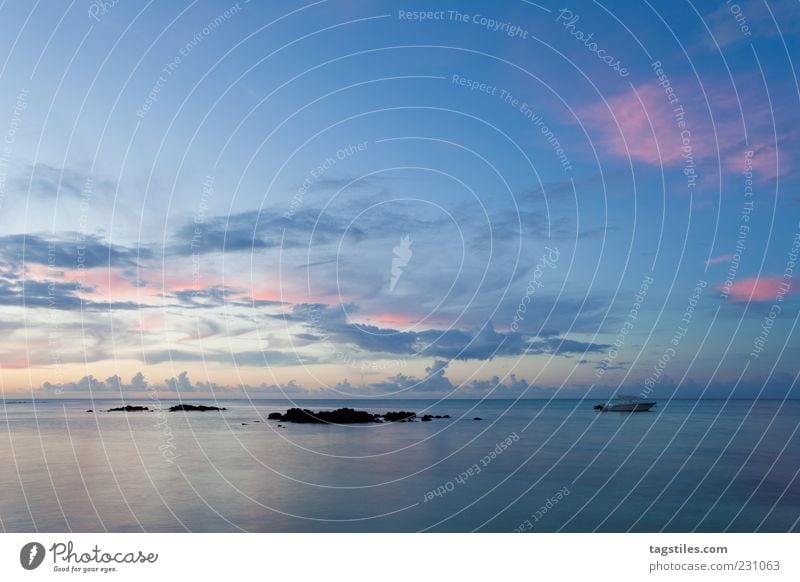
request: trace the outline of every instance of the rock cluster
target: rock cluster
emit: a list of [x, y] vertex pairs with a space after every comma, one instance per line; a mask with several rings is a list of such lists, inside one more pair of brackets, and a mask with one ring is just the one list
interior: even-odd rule
[[213, 406], [200, 405], [180, 404], [169, 408], [169, 412], [182, 411], [199, 411], [203, 412], [208, 411], [224, 411], [228, 409], [224, 408], [221, 408]]
[[[411, 411], [392, 411], [381, 414], [375, 414], [365, 411], [348, 408], [342, 408], [331, 411], [322, 411], [314, 412], [308, 409], [290, 408], [285, 413], [275, 412], [269, 414], [267, 418], [271, 420], [277, 420], [282, 422], [328, 424], [349, 424], [395, 422], [414, 422], [417, 417], [416, 413]], [[449, 414], [441, 416], [425, 414], [420, 420], [427, 422], [435, 419], [450, 418]]]

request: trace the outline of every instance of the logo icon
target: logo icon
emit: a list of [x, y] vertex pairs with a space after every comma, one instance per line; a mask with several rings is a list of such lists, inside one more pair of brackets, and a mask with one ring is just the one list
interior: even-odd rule
[[27, 570], [33, 570], [40, 566], [45, 557], [45, 549], [43, 545], [37, 542], [31, 542], [24, 545], [20, 552], [20, 562], [23, 568]]
[[411, 246], [413, 242], [408, 234], [400, 239], [399, 245], [393, 248], [394, 256], [392, 259], [391, 276], [389, 292], [393, 291], [403, 273], [403, 269], [407, 266], [412, 256]]

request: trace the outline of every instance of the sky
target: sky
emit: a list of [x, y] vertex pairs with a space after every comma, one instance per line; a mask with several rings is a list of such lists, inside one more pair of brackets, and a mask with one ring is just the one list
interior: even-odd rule
[[0, 387], [7, 397], [143, 396], [154, 391], [204, 397], [603, 397], [622, 392], [657, 397], [796, 398], [800, 229], [798, 178], [800, 90], [795, 69], [800, 27], [796, 0], [676, 3], [394, 2], [354, 0], [249, 2], [11, 1], [0, 3]]

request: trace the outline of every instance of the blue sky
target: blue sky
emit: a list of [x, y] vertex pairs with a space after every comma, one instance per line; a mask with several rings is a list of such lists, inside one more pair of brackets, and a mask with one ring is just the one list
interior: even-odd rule
[[211, 2], [143, 4], [121, 1], [2, 4], [0, 82], [0, 331], [0, 373], [5, 391], [65, 395], [158, 389], [222, 395], [547, 397], [652, 390], [657, 396], [786, 396], [794, 387], [798, 302], [794, 261], [800, 218], [797, 190], [798, 86], [794, 67], [800, 24], [793, 1], [602, 5], [517, 2]]

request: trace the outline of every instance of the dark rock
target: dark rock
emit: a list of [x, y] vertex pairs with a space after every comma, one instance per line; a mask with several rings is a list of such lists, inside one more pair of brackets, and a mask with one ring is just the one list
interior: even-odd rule
[[118, 411], [131, 412], [149, 411], [149, 408], [145, 406], [135, 406], [127, 405], [123, 407], [113, 408], [108, 410], [108, 412]]
[[432, 418], [438, 419], [442, 419], [443, 417], [440, 415], [436, 415]]
[[[307, 409], [291, 408], [282, 414], [277, 412], [270, 413], [267, 418], [284, 422], [311, 424], [345, 424], [368, 423], [399, 422], [414, 422], [417, 416], [415, 412], [409, 411], [392, 411], [381, 414], [375, 414], [365, 411], [348, 408], [342, 408], [331, 411], [321, 411], [315, 412]], [[435, 417], [427, 413], [421, 420], [428, 422]]]
[[440, 418], [446, 419], [444, 418], [448, 419], [451, 418], [450, 415], [444, 415]]
[[85, 412], [89, 413], [92, 413], [93, 411], [94, 410], [90, 409]]
[[480, 417], [476, 417], [472, 420], [479, 421], [484, 420]]
[[416, 417], [416, 413], [408, 411], [399, 411], [395, 412], [388, 412], [382, 415], [384, 420], [390, 422], [401, 421], [411, 419]]
[[221, 408], [213, 406], [197, 405], [184, 404], [180, 404], [169, 408], [169, 412], [182, 411], [221, 411], [228, 410], [225, 408]]
[[361, 411], [348, 408], [343, 408], [332, 411], [324, 411], [314, 412], [307, 409], [291, 408], [278, 419], [284, 422], [304, 423], [337, 424], [374, 423], [376, 420], [376, 415], [365, 411]]
[[247, 426], [247, 423], [241, 423], [242, 426]]

